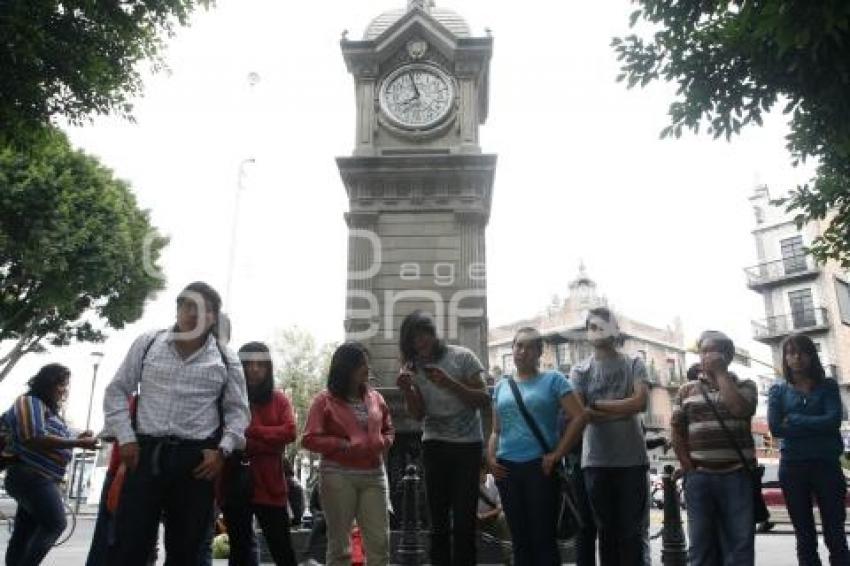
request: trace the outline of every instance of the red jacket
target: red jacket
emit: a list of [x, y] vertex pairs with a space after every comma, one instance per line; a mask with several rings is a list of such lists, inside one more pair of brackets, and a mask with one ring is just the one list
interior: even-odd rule
[[246, 441], [246, 454], [250, 461], [253, 483], [252, 503], [279, 507], [287, 505], [287, 491], [282, 462], [282, 457], [285, 446], [295, 441], [296, 435], [295, 419], [291, 403], [282, 391], [274, 389], [271, 401], [262, 405], [251, 404], [251, 422], [245, 431]]
[[332, 395], [326, 390], [322, 392], [314, 399], [309, 412], [302, 441], [302, 446], [342, 466], [357, 469], [369, 469], [379, 467], [382, 463], [382, 454], [391, 446], [394, 439], [394, 431], [388, 407], [379, 392], [369, 388], [364, 397], [368, 410], [368, 421], [366, 431], [360, 426], [351, 407], [347, 402]]

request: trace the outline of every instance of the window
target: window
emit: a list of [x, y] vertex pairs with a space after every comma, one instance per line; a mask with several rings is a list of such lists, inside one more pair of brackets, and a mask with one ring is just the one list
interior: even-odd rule
[[674, 382], [678, 379], [676, 368], [677, 370], [676, 361], [677, 360], [670, 358], [667, 359], [668, 375], [669, 381]]
[[840, 315], [842, 323], [846, 325], [850, 325], [850, 284], [837, 278], [835, 280], [835, 286]]
[[794, 236], [794, 237], [781, 240], [780, 244], [781, 248], [781, 253], [786, 274], [801, 272], [807, 270], [805, 252], [803, 248], [802, 236]]
[[802, 289], [788, 293], [794, 330], [795, 329], [806, 328], [816, 325], [816, 316], [811, 289]]
[[647, 358], [647, 354], [646, 350], [637, 350], [637, 351], [638, 356], [643, 360], [641, 361], [646, 362]]

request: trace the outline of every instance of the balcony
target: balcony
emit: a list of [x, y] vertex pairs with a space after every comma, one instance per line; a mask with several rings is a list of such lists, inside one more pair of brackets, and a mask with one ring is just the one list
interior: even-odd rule
[[813, 308], [794, 311], [789, 315], [777, 315], [761, 321], [753, 321], [753, 336], [755, 340], [768, 344], [778, 341], [792, 333], [811, 333], [827, 331], [829, 327], [828, 311], [823, 308]]
[[752, 267], [745, 268], [747, 279], [747, 284], [750, 289], [757, 291], [781, 284], [803, 280], [817, 276], [821, 270], [810, 255], [798, 255], [779, 260], [762, 263]]

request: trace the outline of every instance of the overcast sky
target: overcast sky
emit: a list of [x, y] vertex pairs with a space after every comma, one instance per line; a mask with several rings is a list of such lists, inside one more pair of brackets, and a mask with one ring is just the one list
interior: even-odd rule
[[[631, 91], [614, 81], [619, 69], [609, 40], [628, 31], [628, 15], [635, 8], [626, 0], [592, 2], [437, 0], [466, 17], [476, 36], [490, 28], [494, 37], [489, 120], [481, 129], [482, 150], [499, 156], [487, 242], [489, 318], [492, 326], [542, 311], [555, 293], [563, 297], [581, 259], [615, 308], [630, 317], [663, 327], [681, 315], [689, 340], [705, 328], [724, 329], [761, 359], [770, 359], [766, 349], [750, 341], [750, 319], [765, 317], [760, 299], [746, 288], [742, 269], [754, 263], [753, 216], [747, 199], [756, 181], [768, 184], [775, 195], [808, 178], [808, 171], [792, 168], [784, 146], [785, 120], [779, 113], [730, 143], [686, 134], [681, 140], [658, 140], [675, 87], [661, 83]], [[0, 398], [6, 406], [40, 364], [59, 360], [74, 371], [68, 416], [79, 425], [84, 421], [91, 381], [90, 351], [98, 349], [105, 353], [95, 397], [95, 428], [99, 428], [102, 391], [138, 332], [172, 323], [175, 293], [191, 280], [205, 279], [225, 293], [230, 238], [239, 165], [248, 158], [240, 209], [232, 301], [224, 307], [234, 318], [234, 343], [270, 338], [276, 329], [298, 324], [323, 341], [341, 340], [345, 285], [347, 199], [333, 158], [351, 153], [354, 146], [354, 88], [338, 47], [342, 30], [359, 39], [370, 20], [382, 11], [406, 5], [405, 0], [327, 0], [320, 2], [281, 2], [277, 0], [219, 0], [216, 9], [195, 14], [190, 28], [179, 30], [165, 54], [171, 72], [145, 76], [145, 96], [136, 102], [136, 124], [108, 117], [69, 131], [72, 141], [130, 182], [142, 206], [151, 209], [153, 222], [172, 239], [163, 261], [169, 288], [149, 304], [142, 320], [111, 336], [105, 344], [74, 347], [23, 360], [0, 386]], [[258, 72], [261, 81], [252, 87], [247, 76]]]

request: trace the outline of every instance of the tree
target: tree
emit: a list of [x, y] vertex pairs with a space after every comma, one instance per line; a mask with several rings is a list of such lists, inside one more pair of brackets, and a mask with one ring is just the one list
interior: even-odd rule
[[8, 0], [0, 3], [0, 95], [0, 141], [19, 143], [33, 138], [34, 133], [50, 135], [44, 128], [54, 116], [62, 115], [73, 123], [80, 123], [93, 115], [113, 113], [129, 116], [132, 109], [131, 99], [141, 92], [141, 79], [138, 64], [144, 60], [152, 61], [154, 70], [164, 67], [160, 55], [164, 38], [173, 35], [175, 28], [187, 24], [190, 15], [197, 6], [209, 7], [211, 0], [127, 0], [120, 2], [97, 2], [78, 0]]
[[813, 157], [818, 163], [815, 179], [792, 190], [787, 198], [776, 201], [795, 213], [798, 226], [815, 219], [832, 219], [829, 228], [809, 248], [819, 261], [833, 259], [850, 268], [850, 4], [844, 0], [632, 0], [640, 7], [630, 15], [633, 28], [642, 20], [651, 25], [653, 34], [647, 39], [636, 34], [614, 39], [612, 44], [622, 62], [620, 79], [632, 87], [660, 79], [678, 82], [677, 98], [669, 107], [670, 122], [661, 135], [679, 137], [685, 128], [698, 133], [701, 124], [707, 124], [709, 133], [728, 138], [750, 124], [762, 124], [762, 115], [780, 103], [790, 119], [787, 146], [795, 165]]
[[[326, 386], [326, 378], [334, 345], [330, 344], [317, 345], [314, 337], [308, 332], [296, 326], [279, 331], [273, 343], [273, 350], [281, 362], [276, 369], [275, 379], [279, 387], [285, 390], [292, 403], [296, 416], [296, 426], [299, 434], [303, 431], [311, 404], [316, 395]], [[291, 446], [288, 454], [292, 462], [299, 449], [296, 443]]]
[[0, 382], [24, 355], [45, 350], [45, 344], [64, 346], [72, 341], [97, 342], [106, 338], [100, 326], [118, 329], [142, 316], [144, 302], [164, 285], [157, 266], [161, 251], [167, 242], [150, 223], [148, 211], [140, 210], [127, 184], [117, 179], [94, 158], [71, 148], [65, 135], [53, 129], [48, 138], [36, 148], [18, 152], [9, 146], [0, 147], [0, 342], [12, 341], [13, 346], [0, 357]]

